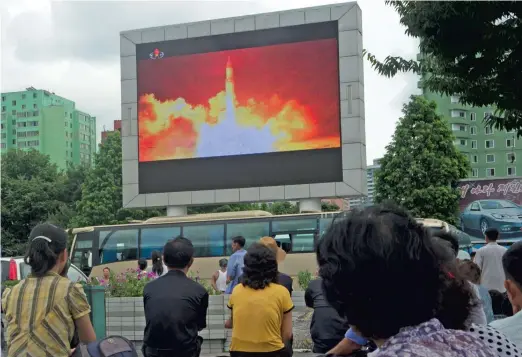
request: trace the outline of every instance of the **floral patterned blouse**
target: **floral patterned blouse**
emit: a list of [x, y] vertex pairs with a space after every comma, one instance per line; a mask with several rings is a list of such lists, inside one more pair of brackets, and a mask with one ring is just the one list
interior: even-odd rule
[[496, 355], [488, 346], [485, 341], [481, 340], [477, 335], [465, 331], [445, 329], [441, 323], [436, 319], [431, 320], [414, 327], [408, 327], [401, 329], [399, 333], [384, 343], [378, 351], [371, 356], [378, 357], [496, 357]]

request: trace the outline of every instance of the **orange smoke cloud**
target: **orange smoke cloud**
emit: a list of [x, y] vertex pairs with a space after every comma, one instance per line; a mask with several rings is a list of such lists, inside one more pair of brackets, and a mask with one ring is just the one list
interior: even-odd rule
[[[192, 158], [197, 158], [197, 148], [200, 143], [200, 130], [203, 124], [214, 126], [220, 125], [225, 116], [227, 95], [224, 90], [208, 100], [207, 105], [193, 105], [180, 98], [174, 100], [158, 101], [153, 94], [142, 95], [139, 102], [140, 161], [149, 161]], [[237, 135], [241, 135], [241, 128], [254, 128], [260, 130], [268, 128], [274, 139], [273, 152], [328, 148], [335, 148], [340, 146], [339, 136], [323, 137], [317, 137], [317, 124], [307, 107], [294, 100], [283, 101], [275, 94], [266, 102], [257, 102], [254, 98], [250, 98], [242, 105], [235, 101], [234, 106], [237, 129]]]

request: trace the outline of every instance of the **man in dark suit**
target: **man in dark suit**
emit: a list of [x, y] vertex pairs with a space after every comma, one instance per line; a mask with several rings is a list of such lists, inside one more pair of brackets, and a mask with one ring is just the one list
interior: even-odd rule
[[163, 256], [164, 262], [168, 269], [168, 273], [146, 285], [144, 291], [144, 308], [146, 321], [143, 350], [144, 356], [149, 357], [198, 357], [200, 353], [203, 339], [197, 333], [206, 327], [206, 319], [209, 297], [208, 293], [203, 286], [187, 277], [187, 273], [193, 262], [194, 249], [192, 244], [187, 238], [179, 237], [164, 245]]

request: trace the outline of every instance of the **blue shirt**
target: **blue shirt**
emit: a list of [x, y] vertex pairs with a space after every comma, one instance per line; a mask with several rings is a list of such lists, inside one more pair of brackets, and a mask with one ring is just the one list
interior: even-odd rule
[[244, 261], [244, 257], [246, 253], [246, 250], [242, 249], [231, 255], [228, 263], [227, 270], [227, 277], [230, 277], [232, 279], [226, 290], [225, 294], [231, 294], [235, 286], [239, 284], [239, 279], [243, 273]]

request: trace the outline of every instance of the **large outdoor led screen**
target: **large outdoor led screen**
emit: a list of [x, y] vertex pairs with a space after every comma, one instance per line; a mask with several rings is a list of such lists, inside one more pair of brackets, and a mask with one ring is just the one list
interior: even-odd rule
[[250, 187], [319, 182], [336, 182], [342, 180], [339, 92], [339, 59], [336, 21], [317, 24], [145, 44], [137, 45], [138, 120], [139, 172], [140, 192], [145, 193], [227, 188]]

